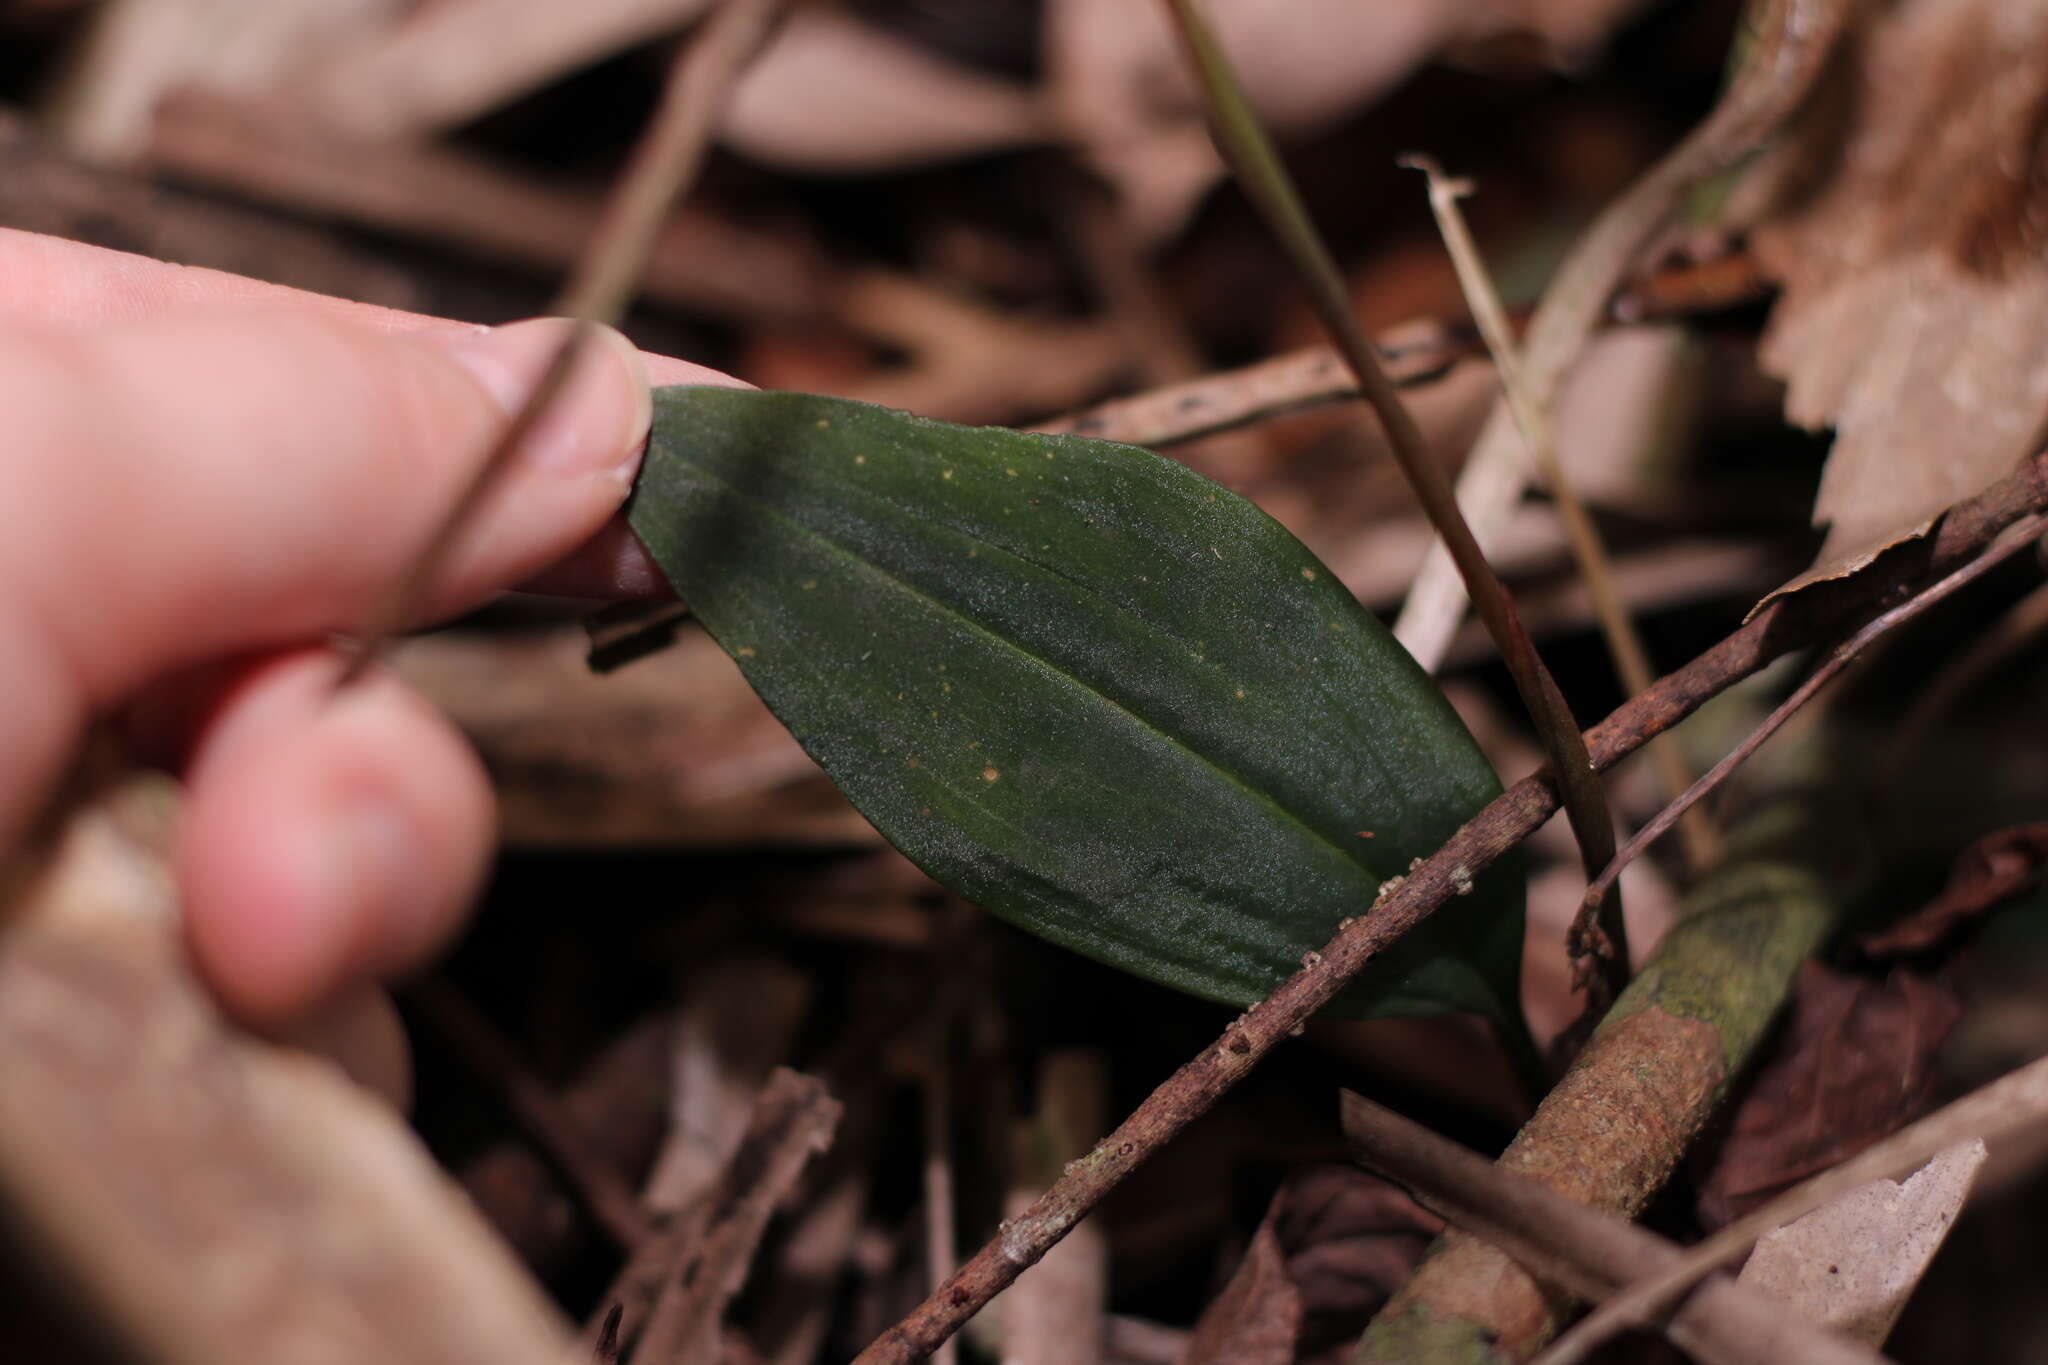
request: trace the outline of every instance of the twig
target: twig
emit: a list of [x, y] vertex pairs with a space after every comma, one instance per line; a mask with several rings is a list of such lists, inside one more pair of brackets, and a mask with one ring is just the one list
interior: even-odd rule
[[2009, 539], [1939, 582], [1869, 622], [1836, 647], [1818, 668], [1735, 748], [1635, 834], [1588, 889], [1578, 918], [1589, 919], [1622, 870], [1670, 828], [1682, 815], [1719, 786], [1821, 690], [1876, 641], [2003, 564], [2048, 526], [2048, 518], [2036, 516], [2021, 522], [2008, 532]]
[[[1466, 298], [1496, 367], [1504, 398], [1554, 500], [1617, 673], [1627, 695], [1644, 691], [1654, 679], [1648, 655], [1617, 584], [1613, 561], [1586, 506], [1564, 466], [1548, 416], [1525, 385], [1504, 308], [1458, 202], [1473, 191], [1470, 180], [1448, 178], [1433, 157], [1411, 154], [1401, 164], [1421, 171], [1427, 179], [1429, 201]], [[1719, 861], [1719, 839], [1702, 812], [1687, 815], [1682, 832], [1691, 869], [1697, 875]], [[1680, 796], [1692, 779], [1681, 749], [1671, 737], [1661, 737], [1647, 749], [1671, 798]], [[1615, 931], [1611, 923], [1602, 925], [1610, 935]]]
[[[1456, 832], [1443, 847], [1325, 946], [1315, 965], [1297, 972], [1152, 1092], [1122, 1123], [919, 1307], [866, 1348], [856, 1365], [909, 1365], [945, 1339], [1057, 1242], [1133, 1170], [1209, 1108], [1373, 959], [1556, 813], [1558, 798], [1546, 772], [1539, 771], [1514, 785]], [[1787, 652], [1803, 648], [1881, 610], [1895, 592], [1946, 574], [1975, 556], [2012, 522], [2048, 508], [2048, 454], [2035, 456], [2010, 477], [1950, 509], [1929, 537], [1900, 547], [1861, 574], [1767, 606], [1721, 642], [1625, 703], [1585, 735], [1596, 765], [1608, 769], [1718, 694]]]
[[[922, 1174], [927, 1286], [936, 1289], [956, 1262], [955, 1206], [952, 1161], [952, 1099], [948, 1050], [949, 1034], [942, 1031], [934, 1034], [922, 1087], [923, 1161]], [[933, 1365], [955, 1365], [958, 1359], [957, 1342], [949, 1338], [932, 1353]]]
[[662, 101], [554, 311], [577, 322], [453, 503], [372, 610], [335, 686], [342, 689], [361, 679], [387, 639], [409, 619], [453, 547], [457, 533], [467, 525], [511, 465], [513, 456], [568, 382], [598, 323], [616, 323], [626, 308], [659, 235], [662, 219], [699, 170], [715, 116], [736, 77], [760, 48], [785, 0], [728, 0], [672, 68]]
[[[1360, 387], [1333, 350], [1317, 345], [1246, 366], [1112, 400], [1039, 424], [1036, 430], [1074, 434], [1155, 448], [1185, 443], [1312, 408], [1358, 400]], [[1441, 378], [1457, 363], [1482, 351], [1477, 339], [1441, 323], [1407, 324], [1378, 338], [1376, 347], [1392, 385], [1416, 388]]]
[[1573, 1365], [1616, 1332], [1653, 1320], [1702, 1278], [1746, 1252], [1758, 1238], [1869, 1181], [1900, 1178], [1957, 1143], [1977, 1138], [1990, 1142], [2048, 1122], [2048, 1058], [2024, 1066], [1898, 1131], [1877, 1145], [1803, 1183], [1686, 1250], [1672, 1266], [1636, 1280], [1563, 1336], [1538, 1361], [1537, 1365]]
[[[1675, 1264], [1682, 1254], [1679, 1247], [1622, 1219], [1594, 1211], [1535, 1181], [1504, 1171], [1488, 1160], [1353, 1092], [1341, 1094], [1343, 1131], [1357, 1162], [1405, 1187], [1422, 1203], [1459, 1228], [1509, 1252], [1529, 1272], [1584, 1298], [1605, 1298], [1642, 1273]], [[1710, 1279], [1673, 1316], [1666, 1331], [1674, 1343], [1708, 1365], [1754, 1365], [1773, 1360], [1797, 1360], [1806, 1365], [1872, 1365], [1883, 1357], [1806, 1319], [1788, 1307], [1724, 1276]]]
[[[1100, 1365], [1106, 1345], [1109, 1248], [1101, 1229], [1081, 1226], [997, 1300], [1005, 1365]], [[1087, 1049], [1069, 1049], [1048, 1054], [1039, 1067], [1034, 1116], [1016, 1126], [1011, 1156], [1011, 1186], [1005, 1198], [1004, 1214], [1022, 1211], [1055, 1180], [1067, 1161], [1083, 1157], [1106, 1126], [1107, 1069], [1101, 1054]]]
[[640, 1245], [609, 1291], [600, 1322], [585, 1340], [593, 1349], [608, 1331], [619, 1342], [642, 1336], [635, 1358], [666, 1365], [681, 1347], [700, 1340], [705, 1330], [714, 1330], [776, 1205], [785, 1197], [810, 1158], [829, 1144], [842, 1108], [816, 1079], [779, 1068], [756, 1100], [744, 1138], [722, 1170], [717, 1186], [660, 1232]]
[[[1528, 391], [1540, 407], [1549, 407], [1637, 256], [1665, 227], [1687, 190], [1736, 164], [1805, 100], [1845, 24], [1853, 0], [1768, 0], [1747, 58], [1721, 102], [1697, 129], [1608, 208], [1578, 242], [1545, 291], [1529, 328], [1522, 355]], [[1459, 481], [1460, 500], [1476, 524], [1490, 529], [1519, 498], [1523, 486], [1518, 436], [1511, 416], [1498, 405], [1474, 448]], [[1396, 625], [1394, 632], [1427, 669], [1435, 670], [1462, 614], [1461, 573], [1433, 546]]]
[[[1358, 320], [1340, 274], [1223, 51], [1197, 11], [1196, 0], [1166, 0], [1210, 108], [1217, 145], [1308, 288], [1311, 304], [1386, 432], [1392, 453], [1456, 567], [1513, 680], [1560, 782], [1568, 818], [1579, 843], [1589, 878], [1607, 863], [1616, 849], [1613, 820], [1575, 719], [1520, 622], [1511, 597], [1487, 561], [1421, 431], [1380, 366], [1373, 346]], [[1612, 994], [1626, 983], [1629, 953], [1618, 912], [1600, 949], [1604, 981]]]
[[475, 1074], [488, 1083], [523, 1132], [589, 1214], [619, 1248], [629, 1252], [653, 1231], [636, 1196], [550, 1089], [527, 1067], [511, 1044], [444, 979], [431, 977], [409, 991], [407, 996]]
[[843, 1108], [817, 1079], [779, 1068], [759, 1098], [746, 1137], [726, 1167], [706, 1211], [702, 1235], [668, 1271], [666, 1287], [633, 1354], [642, 1365], [673, 1365], [715, 1359], [717, 1333], [726, 1307], [742, 1286], [749, 1264], [775, 1208], [789, 1194], [811, 1157], [829, 1145]]

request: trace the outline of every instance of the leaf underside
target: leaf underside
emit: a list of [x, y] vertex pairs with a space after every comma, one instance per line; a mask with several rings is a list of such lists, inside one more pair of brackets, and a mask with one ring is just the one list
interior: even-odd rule
[[[681, 386], [657, 391], [655, 426], [629, 520], [670, 581], [780, 719], [879, 831], [936, 879], [1019, 926], [1091, 957], [1206, 998], [1241, 1006], [1262, 999], [1347, 917], [1365, 914], [1382, 880], [1431, 853], [1501, 787], [1438, 688], [1305, 546], [1249, 502], [1153, 452], [1107, 442], [951, 425], [853, 401], [798, 394]], [[1350, 1016], [1467, 1009], [1515, 1021], [1522, 921], [1520, 870], [1511, 858], [1374, 963], [1332, 1008]]]

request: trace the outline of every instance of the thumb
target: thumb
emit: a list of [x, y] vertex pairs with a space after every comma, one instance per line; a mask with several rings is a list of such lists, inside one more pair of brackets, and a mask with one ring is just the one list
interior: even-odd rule
[[[97, 334], [0, 335], [0, 409], [11, 413], [14, 454], [0, 471], [0, 602], [41, 626], [89, 705], [102, 705], [169, 667], [233, 651], [292, 643], [353, 627], [432, 531], [572, 325], [550, 319], [446, 337], [394, 336], [326, 317], [294, 313], [155, 321]], [[625, 338], [605, 328], [453, 548], [430, 595], [435, 611], [451, 610], [541, 569], [593, 534], [624, 500], [648, 426], [649, 402], [643, 365]]]
[[[0, 410], [9, 413], [9, 451], [0, 464], [0, 690], [0, 845], [37, 798], [89, 715], [178, 666], [230, 653], [288, 645], [360, 625], [372, 604], [433, 530], [572, 325], [555, 319], [431, 336], [394, 335], [308, 310], [155, 319], [89, 332], [0, 330]], [[629, 343], [607, 328], [583, 353], [571, 377], [451, 552], [429, 598], [435, 611], [449, 611], [540, 570], [592, 535], [623, 502], [649, 425], [645, 370]]]

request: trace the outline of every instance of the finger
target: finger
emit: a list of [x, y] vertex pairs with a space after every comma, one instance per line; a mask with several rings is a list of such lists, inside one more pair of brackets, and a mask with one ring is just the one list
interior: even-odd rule
[[[566, 322], [529, 322], [450, 342], [391, 336], [323, 318], [286, 314], [149, 322], [98, 334], [0, 335], [0, 410], [8, 411], [12, 446], [33, 456], [0, 463], [0, 592], [70, 667], [88, 699], [100, 704], [180, 662], [248, 648], [290, 643], [355, 626], [426, 539], [562, 339]], [[601, 527], [623, 500], [649, 420], [648, 392], [629, 345], [607, 330], [605, 344], [587, 346], [568, 384], [453, 550], [432, 603], [449, 610], [558, 559]]]
[[337, 659], [326, 651], [300, 650], [255, 663], [227, 692], [196, 747], [176, 853], [190, 947], [204, 977], [224, 1004], [247, 1020], [273, 1027], [334, 1001], [365, 981], [412, 969], [447, 942], [485, 875], [494, 822], [489, 785], [478, 760], [444, 718], [386, 673], [336, 695]]

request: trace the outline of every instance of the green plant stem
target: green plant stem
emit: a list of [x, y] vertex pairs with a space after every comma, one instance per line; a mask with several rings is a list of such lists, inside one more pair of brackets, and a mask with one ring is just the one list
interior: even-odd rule
[[[1307, 286], [1311, 303], [1387, 433], [1395, 458], [1457, 566], [1468, 593], [1509, 670], [1559, 782], [1566, 813], [1577, 839], [1589, 879], [1612, 858], [1616, 845], [1612, 816], [1575, 719], [1522, 625], [1509, 593], [1487, 562], [1421, 432], [1380, 365], [1372, 344], [1349, 303], [1342, 278], [1219, 44], [1191, 0], [1165, 0], [1210, 104], [1218, 146]], [[1606, 1001], [1626, 985], [1629, 954], [1620, 906], [1610, 901], [1601, 923], [1605, 942], [1595, 945]]]

